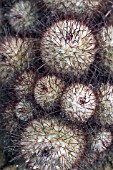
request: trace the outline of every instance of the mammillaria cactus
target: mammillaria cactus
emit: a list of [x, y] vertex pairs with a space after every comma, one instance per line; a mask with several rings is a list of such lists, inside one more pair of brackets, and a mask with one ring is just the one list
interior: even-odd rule
[[44, 77], [37, 81], [36, 85], [35, 86], [34, 92], [34, 96], [36, 100], [37, 104], [38, 104], [42, 107], [43, 107], [48, 110], [52, 107], [53, 107], [54, 103], [58, 101], [61, 96], [64, 88], [64, 82], [61, 81], [61, 80], [54, 76], [47, 76], [45, 77]]
[[3, 38], [1, 36], [0, 49], [0, 54], [2, 57], [5, 64], [7, 64], [13, 68], [17, 71], [21, 71], [28, 67], [29, 65], [30, 60], [31, 56], [31, 48], [32, 48], [30, 39], [28, 40], [29, 39], [24, 39], [18, 38], [11, 36], [7, 36]]
[[2, 84], [6, 84], [10, 82], [10, 79], [11, 81], [14, 75], [14, 70], [10, 65], [3, 63], [5, 62], [0, 62], [0, 81]]
[[100, 88], [99, 87], [98, 96], [98, 114], [100, 121], [102, 125], [109, 125], [113, 124], [113, 86], [108, 83], [106, 84], [102, 84]]
[[31, 71], [24, 71], [21, 75], [20, 74], [16, 80], [16, 82], [14, 86], [14, 89], [16, 93], [17, 98], [20, 99], [29, 95], [33, 95], [34, 86], [35, 82], [35, 73]]
[[16, 105], [14, 110], [16, 115], [20, 120], [27, 121], [29, 119], [33, 118], [33, 115], [35, 111], [34, 112], [35, 109], [33, 107], [31, 102], [29, 101], [25, 101], [27, 100], [23, 99], [16, 104], [18, 105]]
[[53, 170], [63, 169], [64, 170], [72, 168], [72, 166], [76, 165], [80, 158], [84, 152], [85, 148], [85, 138], [82, 132], [83, 131], [81, 131], [77, 129], [73, 129], [58, 122], [58, 120], [54, 119], [50, 119], [44, 120], [46, 119], [41, 119], [37, 121], [36, 120], [32, 121], [31, 124], [28, 125], [25, 130], [21, 135], [21, 139], [19, 143], [22, 153], [23, 156], [26, 161], [26, 164], [33, 169], [37, 169], [44, 170], [48, 169]]
[[90, 87], [89, 85], [89, 87], [82, 84], [74, 84], [70, 87], [69, 87], [65, 90], [63, 95], [61, 99], [61, 103], [62, 111], [64, 111], [67, 117], [73, 121], [78, 120], [80, 122], [85, 122], [95, 113], [96, 103], [96, 97], [93, 91]]
[[103, 131], [102, 129], [99, 133], [98, 131], [98, 135], [97, 133], [95, 137], [93, 140], [92, 146], [91, 147], [94, 151], [95, 152], [100, 153], [106, 150], [108, 146], [109, 147], [111, 145], [112, 141], [112, 136], [111, 132], [103, 129]]
[[78, 76], [79, 76], [85, 72], [89, 69], [90, 64], [92, 64], [94, 60], [95, 48], [95, 44], [96, 42], [94, 37], [89, 28], [81, 23], [76, 21], [75, 19], [71, 20], [70, 19], [66, 19], [54, 23], [51, 27], [47, 29], [47, 30], [44, 34], [41, 43], [41, 51], [42, 59], [51, 70], [52, 72], [63, 73], [63, 74], [67, 73], [67, 69], [69, 73], [73, 73]]
[[31, 2], [30, 0], [25, 1], [23, 0], [18, 1], [20, 2], [15, 2], [13, 6], [10, 10], [10, 11], [7, 15], [10, 24], [13, 28], [15, 30], [18, 32], [28, 31], [33, 29], [33, 25], [34, 26], [36, 22], [38, 17], [36, 4], [35, 1]]
[[113, 43], [113, 26], [109, 26], [107, 27], [103, 27], [101, 33], [101, 38], [102, 36], [101, 41], [101, 45], [103, 50], [102, 53], [100, 65], [101, 65], [102, 69], [104, 68], [104, 71], [111, 74], [112, 76], [113, 70], [113, 47], [112, 49]]

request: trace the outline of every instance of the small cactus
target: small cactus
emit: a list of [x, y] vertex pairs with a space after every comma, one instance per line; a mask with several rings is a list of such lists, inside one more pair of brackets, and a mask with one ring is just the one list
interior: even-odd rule
[[108, 83], [106, 84], [102, 84], [98, 91], [98, 114], [97, 114], [99, 117], [100, 121], [102, 125], [109, 125], [113, 124], [113, 86]]
[[36, 3], [30, 1], [30, 0], [25, 1], [23, 0], [18, 1], [20, 2], [15, 2], [13, 6], [10, 10], [10, 11], [7, 15], [7, 17], [9, 21], [9, 22], [12, 27], [17, 33], [20, 32], [28, 31], [32, 31], [33, 27], [36, 23], [38, 17], [37, 12], [37, 10]]
[[31, 41], [27, 39], [15, 38], [17, 37], [9, 36], [5, 36], [3, 39], [1, 36], [0, 49], [0, 55], [2, 56], [3, 60], [4, 63], [7, 64], [13, 68], [14, 68], [15, 71], [19, 71], [20, 72], [26, 68], [29, 67], [29, 64], [31, 56]]
[[89, 87], [82, 84], [74, 84], [70, 87], [69, 87], [65, 90], [63, 95], [61, 99], [61, 105], [62, 111], [64, 111], [68, 119], [72, 120], [73, 121], [85, 122], [95, 113], [96, 105], [96, 97], [93, 91], [90, 87], [89, 85]]
[[52, 108], [55, 102], [57, 102], [61, 96], [63, 91], [64, 86], [64, 82], [61, 81], [61, 80], [54, 76], [47, 76], [45, 77], [44, 77], [37, 81], [36, 86], [35, 84], [34, 95], [35, 99], [37, 103], [38, 104], [42, 107], [48, 110]]
[[102, 131], [98, 132], [98, 134], [96, 134], [95, 138], [93, 140], [92, 146], [91, 147], [94, 152], [100, 153], [104, 151], [111, 145], [112, 141], [112, 135], [110, 131], [104, 130], [100, 130]]

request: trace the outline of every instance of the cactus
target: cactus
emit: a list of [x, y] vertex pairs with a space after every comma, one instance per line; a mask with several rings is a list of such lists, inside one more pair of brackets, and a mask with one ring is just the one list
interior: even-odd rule
[[35, 2], [36, 1], [32, 2], [28, 0], [26, 1], [22, 0], [18, 2], [15, 2], [13, 6], [14, 7], [12, 7], [7, 15], [7, 17], [9, 21], [10, 24], [17, 33], [19, 32], [23, 32], [32, 31], [33, 27], [35, 24], [38, 18], [37, 11], [37, 7]]
[[105, 124], [111, 125], [113, 122], [113, 112], [112, 108], [113, 94], [113, 89], [112, 84], [111, 86], [108, 82], [107, 84], [102, 84], [100, 88], [99, 87], [98, 96], [98, 114], [100, 121], [102, 125], [107, 125]]
[[63, 95], [61, 99], [61, 105], [62, 111], [64, 111], [67, 117], [73, 121], [85, 122], [95, 113], [96, 107], [96, 97], [94, 93], [91, 89], [89, 85], [89, 87], [85, 86], [82, 84], [74, 84], [70, 87], [69, 87], [65, 90]]
[[0, 47], [0, 51], [1, 59], [5, 64], [7, 64], [12, 67], [15, 71], [20, 72], [22, 71], [29, 66], [29, 64], [31, 56], [31, 41], [27, 39], [17, 38], [13, 36], [6, 36], [3, 38], [1, 37]]
[[77, 163], [84, 152], [85, 148], [85, 138], [82, 132], [82, 131], [79, 130], [75, 128], [76, 129], [71, 129], [70, 127], [66, 126], [54, 119], [50, 119], [44, 120], [45, 119], [42, 119], [38, 120], [32, 121], [30, 125], [28, 125], [24, 132], [21, 135], [22, 137], [19, 143], [19, 144], [21, 148], [22, 154], [26, 161], [26, 164], [33, 169], [38, 169], [43, 170], [48, 169], [52, 170], [53, 168], [54, 170], [61, 169], [65, 170], [71, 168], [73, 164]]
[[88, 70], [89, 66], [93, 63], [94, 59], [94, 55], [96, 50], [95, 47], [96, 40], [91, 32], [92, 31], [88, 29], [88, 27], [79, 22], [75, 20], [71, 20], [67, 19], [68, 20], [59, 21], [55, 23], [49, 28], [47, 30], [44, 34], [41, 43], [41, 53], [42, 59], [45, 63], [51, 70], [53, 72], [62, 73], [64, 74], [73, 73], [78, 76], [82, 74]]
[[44, 77], [37, 81], [36, 86], [35, 84], [34, 95], [35, 99], [37, 103], [38, 104], [42, 107], [43, 107], [47, 110], [51, 109], [52, 106], [53, 108], [55, 102], [56, 103], [58, 101], [62, 94], [64, 86], [64, 82], [61, 81], [61, 80], [54, 76], [47, 76], [45, 77]]

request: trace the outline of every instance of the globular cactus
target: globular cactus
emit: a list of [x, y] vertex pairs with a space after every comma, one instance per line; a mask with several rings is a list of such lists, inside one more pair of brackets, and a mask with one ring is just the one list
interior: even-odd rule
[[30, 2], [32, 1], [29, 0], [25, 1], [23, 0], [18, 1], [20, 2], [15, 2], [11, 9], [10, 10], [6, 15], [8, 19], [10, 24], [14, 30], [18, 33], [19, 32], [27, 32], [31, 31], [36, 28], [35, 27], [37, 21], [38, 23], [38, 19], [39, 17], [37, 13], [38, 9], [38, 7], [35, 2], [35, 1]]
[[31, 167], [31, 169], [35, 169], [46, 170], [46, 169], [53, 170], [63, 169], [64, 170], [70, 169], [79, 162], [79, 161], [85, 150], [85, 145], [86, 145], [85, 141], [85, 137], [82, 131], [75, 128], [69, 127], [63, 124], [57, 120], [52, 118], [50, 119], [46, 118], [46, 120], [43, 118], [39, 120], [35, 120], [30, 123], [21, 134], [21, 139], [19, 142], [20, 149], [28, 167]]
[[33, 116], [35, 112], [35, 110], [31, 102], [29, 101], [25, 101], [27, 100], [23, 99], [19, 101], [16, 105], [14, 111], [17, 118], [21, 120], [26, 121], [33, 118]]
[[112, 143], [112, 136], [111, 132], [105, 129], [100, 129], [102, 130], [98, 132], [93, 140], [93, 142], [91, 146], [91, 149], [98, 154], [99, 153], [100, 153], [104, 151], [109, 147], [110, 147], [110, 146]]
[[106, 125], [112, 125], [113, 123], [113, 86], [108, 83], [106, 84], [102, 84], [98, 91], [98, 112], [97, 116], [99, 117], [101, 124], [105, 126]]
[[24, 71], [22, 74], [17, 77], [16, 82], [14, 86], [14, 90], [18, 99], [21, 99], [28, 96], [29, 95], [33, 95], [34, 88], [35, 84], [35, 73], [32, 71]]
[[56, 105], [58, 101], [62, 95], [62, 94], [64, 87], [65, 84], [60, 79], [55, 76], [47, 76], [45, 77], [44, 77], [37, 81], [37, 82], [34, 89], [34, 96], [37, 103], [38, 104], [42, 107], [47, 110], [49, 110], [53, 107], [56, 102]]
[[73, 121], [78, 121], [82, 123], [85, 122], [87, 122], [90, 117], [94, 114], [95, 114], [96, 108], [96, 97], [93, 91], [89, 85], [89, 87], [82, 84], [73, 84], [73, 85], [69, 87], [65, 90], [63, 95], [61, 99], [61, 105], [62, 111], [64, 111], [68, 119], [72, 120]]
[[54, 23], [50, 28], [48, 28], [46, 32], [45, 32], [41, 41], [41, 53], [42, 59], [44, 62], [51, 70], [53, 72], [64, 74], [72, 74], [72, 73], [77, 76], [79, 76], [84, 73], [88, 71], [89, 67], [93, 62], [95, 57], [94, 57], [96, 49], [95, 47], [96, 41], [91, 31], [87, 26], [82, 23], [79, 22], [74, 19], [65, 19]]
[[13, 36], [8, 36], [6, 35], [5, 37], [1, 37], [0, 48], [0, 55], [2, 59], [3, 62], [7, 65], [11, 66], [15, 71], [20, 72], [24, 70], [25, 68], [29, 67], [30, 63], [31, 55], [31, 51], [32, 45], [30, 39], [29, 40], [27, 39], [17, 38]]
[[101, 60], [100, 65], [102, 69], [102, 71], [103, 69], [105, 73], [108, 73], [112, 75], [113, 71], [113, 48], [112, 50], [113, 42], [113, 26], [111, 25], [112, 26], [107, 26], [103, 27], [101, 31], [100, 30], [99, 41], [102, 49], [101, 52]]

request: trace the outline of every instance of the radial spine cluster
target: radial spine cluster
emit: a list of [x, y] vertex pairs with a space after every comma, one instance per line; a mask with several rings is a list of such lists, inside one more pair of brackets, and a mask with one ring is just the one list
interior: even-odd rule
[[45, 120], [46, 119], [42, 119], [39, 121], [32, 121], [30, 126], [29, 124], [25, 130], [26, 131], [22, 133], [22, 137], [20, 143], [22, 153], [25, 159], [27, 164], [33, 169], [48, 170], [46, 169], [52, 170], [56, 170], [61, 169], [65, 170], [71, 168], [73, 164], [77, 163], [77, 162], [80, 158], [84, 152], [85, 146], [85, 138], [82, 132], [75, 128], [74, 130], [73, 130], [67, 126], [63, 125], [63, 124], [58, 122], [58, 120], [49, 119]]
[[62, 73], [67, 73], [67, 69], [68, 71], [69, 72], [74, 72], [75, 75], [80, 75], [87, 71], [90, 65], [91, 64], [92, 64], [94, 60], [95, 48], [95, 40], [93, 35], [89, 29], [88, 28], [88, 27], [75, 20], [62, 20], [64, 21], [59, 21], [55, 23], [44, 33], [43, 38], [41, 44], [41, 51], [42, 59], [52, 71], [56, 71], [57, 73], [61, 72]]

